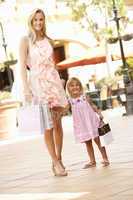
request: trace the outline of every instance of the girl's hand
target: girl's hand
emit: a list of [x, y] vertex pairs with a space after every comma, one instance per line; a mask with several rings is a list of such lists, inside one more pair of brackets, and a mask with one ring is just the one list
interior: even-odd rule
[[103, 116], [100, 112], [99, 115], [99, 117], [101, 121], [102, 121], [104, 117]]
[[55, 106], [51, 109], [55, 112], [61, 113], [64, 109], [63, 107]]
[[67, 107], [53, 107], [52, 110], [53, 117], [57, 120], [60, 116], [63, 116], [67, 114], [69, 109], [69, 105], [65, 106]]

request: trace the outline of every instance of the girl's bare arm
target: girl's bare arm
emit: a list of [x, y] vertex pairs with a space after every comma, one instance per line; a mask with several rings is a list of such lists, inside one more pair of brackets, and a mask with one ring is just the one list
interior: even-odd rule
[[88, 102], [96, 113], [99, 115], [100, 119], [103, 119], [103, 115], [101, 114], [101, 110], [94, 104], [91, 98], [87, 95], [86, 94], [86, 98]]

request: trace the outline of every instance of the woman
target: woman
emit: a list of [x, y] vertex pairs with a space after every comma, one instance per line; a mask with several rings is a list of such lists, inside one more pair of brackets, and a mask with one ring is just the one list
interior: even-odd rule
[[[29, 32], [28, 36], [23, 37], [20, 44], [20, 70], [23, 87], [24, 99], [25, 102], [29, 102], [33, 101], [42, 105], [47, 104], [49, 108], [53, 123], [53, 127], [45, 129], [44, 134], [46, 144], [47, 148], [52, 160], [52, 165], [53, 173], [58, 176], [66, 176], [67, 173], [63, 164], [61, 155], [62, 147], [62, 140], [63, 138], [61, 122], [61, 113], [67, 105], [67, 101], [63, 87], [54, 63], [53, 58], [53, 49], [51, 45], [50, 40], [46, 34], [45, 17], [44, 12], [40, 9], [35, 9], [29, 18], [28, 26], [29, 28]], [[28, 76], [26, 71], [27, 65], [30, 68]], [[54, 128], [54, 133], [52, 132]]]

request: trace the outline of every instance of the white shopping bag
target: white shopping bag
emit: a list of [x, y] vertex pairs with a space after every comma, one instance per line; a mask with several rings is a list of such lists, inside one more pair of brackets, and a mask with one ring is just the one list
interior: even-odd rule
[[19, 133], [24, 133], [28, 134], [30, 133], [37, 134], [35, 133], [40, 134], [42, 133], [41, 116], [40, 111], [40, 106], [38, 105], [26, 105], [28, 106], [23, 106], [18, 109], [17, 114], [16, 125], [17, 123], [17, 129]]
[[22, 133], [27, 135], [30, 134], [42, 134], [44, 133], [46, 129], [50, 129], [53, 128], [53, 122], [50, 110], [47, 104], [43, 104], [35, 105], [31, 104], [33, 105], [26, 105], [22, 107], [19, 108], [17, 112], [17, 120], [16, 118], [17, 129], [18, 133]]
[[111, 144], [112, 143], [114, 139], [111, 131], [110, 131], [104, 135], [100, 136], [100, 138], [101, 146], [105, 146]]

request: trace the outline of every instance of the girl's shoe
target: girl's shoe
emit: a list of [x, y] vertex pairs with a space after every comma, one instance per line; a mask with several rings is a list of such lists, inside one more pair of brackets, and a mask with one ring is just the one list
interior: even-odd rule
[[52, 165], [52, 170], [55, 176], [67, 176], [68, 175], [64, 168], [62, 167], [59, 161], [57, 162], [55, 162], [57, 163]]
[[103, 161], [101, 162], [103, 166], [104, 167], [109, 166], [110, 165], [109, 161]]
[[87, 164], [82, 168], [84, 169], [96, 167], [96, 162], [91, 162]]

